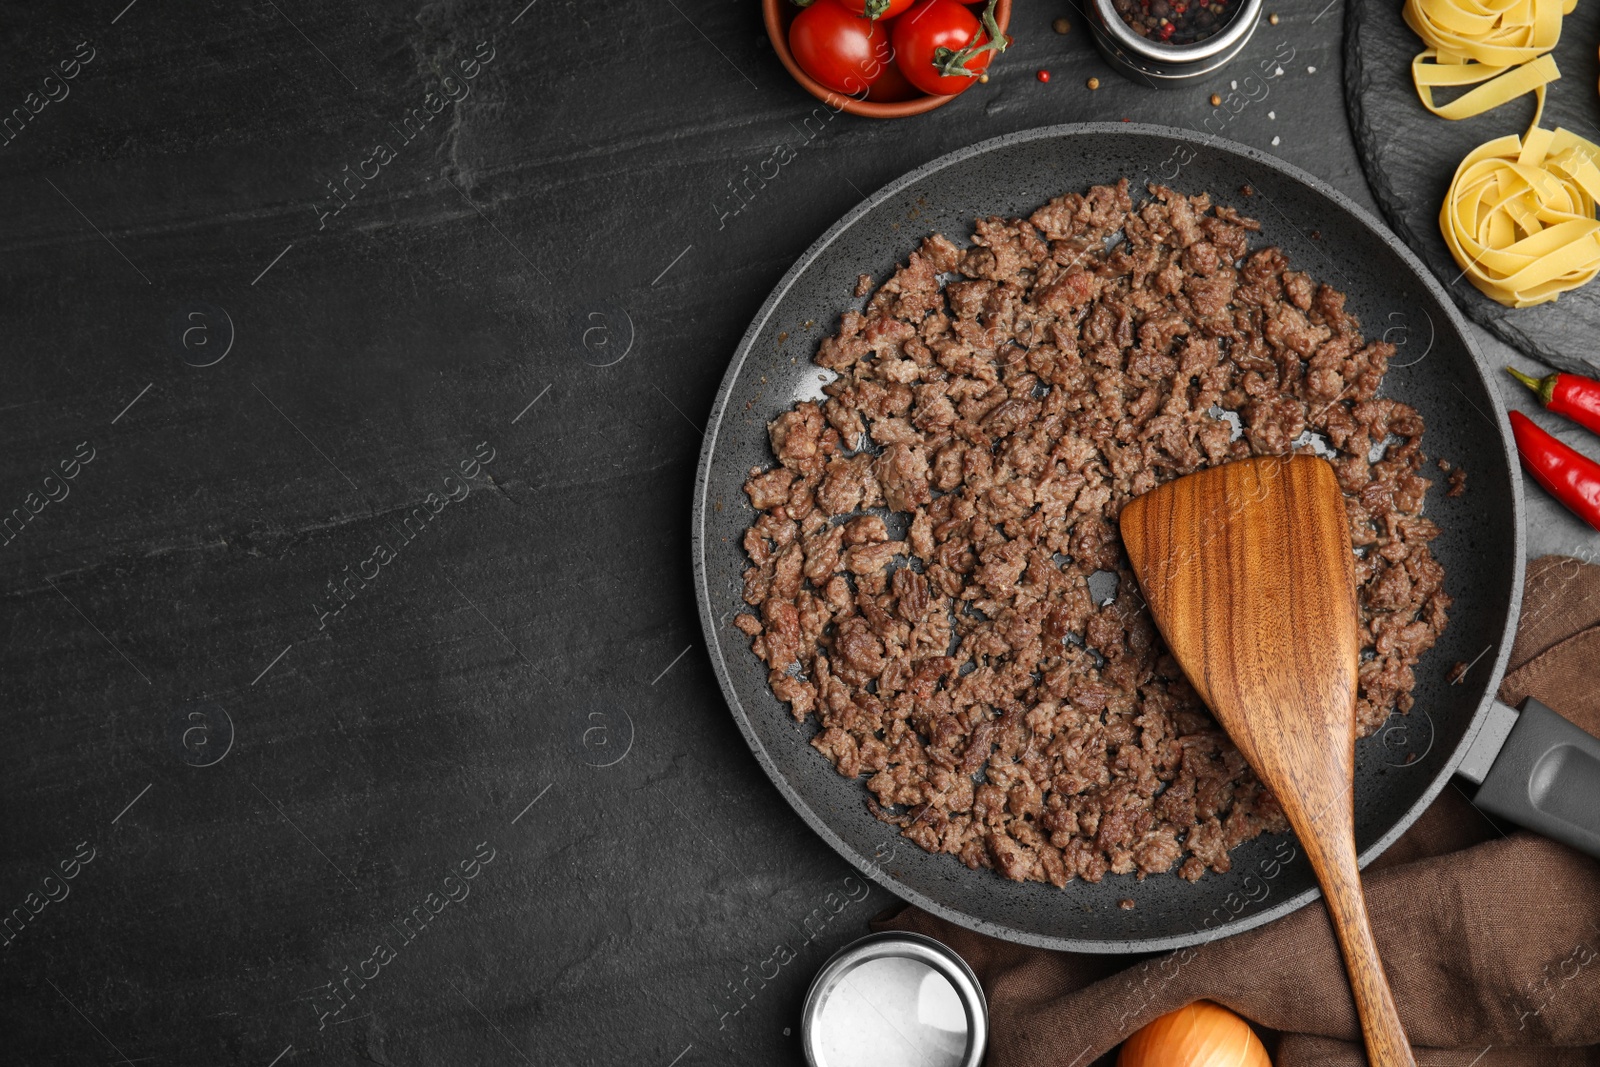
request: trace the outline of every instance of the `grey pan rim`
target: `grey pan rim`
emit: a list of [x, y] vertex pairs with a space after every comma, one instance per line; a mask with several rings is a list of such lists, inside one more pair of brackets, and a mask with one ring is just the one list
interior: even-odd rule
[[[732, 683], [709, 588], [705, 548], [712, 460], [729, 402], [743, 365], [765, 326], [790, 288], [833, 241], [867, 213], [913, 184], [965, 159], [1013, 144], [1091, 134], [1163, 138], [1251, 160], [1315, 191], [1371, 231], [1401, 259], [1418, 284], [1430, 293], [1463, 340], [1477, 376], [1489, 396], [1495, 395], [1463, 316], [1438, 281], [1407, 245], [1372, 215], [1321, 179], [1276, 157], [1241, 143], [1156, 124], [1102, 122], [1054, 125], [998, 136], [935, 158], [877, 190], [836, 222], [795, 261], [763, 304], [741, 340], [718, 391], [702, 443], [692, 511], [691, 547], [697, 598], [707, 650], [729, 709], [757, 760], [789, 804], [824, 841], [863, 874], [899, 898], [955, 924], [998, 939], [1054, 950], [1101, 954], [1171, 951], [1241, 933], [1280, 918], [1321, 897], [1313, 887], [1264, 910], [1189, 933], [1138, 939], [1083, 939], [1046, 936], [1018, 930], [948, 907], [907, 886], [841, 839], [795, 791], [765, 750]], [[1493, 662], [1469, 725], [1437, 775], [1385, 833], [1358, 857], [1363, 868], [1403, 835], [1445, 787], [1486, 721], [1509, 656], [1523, 591], [1525, 546], [1523, 489], [1508, 424], [1499, 419], [1500, 461], [1510, 473], [1511, 513], [1497, 520], [1513, 523], [1510, 592]], [[1001, 877], [990, 870], [971, 872], [974, 877]]]

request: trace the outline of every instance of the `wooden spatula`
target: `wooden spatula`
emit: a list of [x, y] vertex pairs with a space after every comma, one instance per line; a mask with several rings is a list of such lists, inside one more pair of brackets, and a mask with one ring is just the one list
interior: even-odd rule
[[1127, 504], [1120, 513], [1121, 536], [1158, 628], [1189, 679], [1259, 777], [1275, 794], [1313, 865], [1345, 959], [1370, 1061], [1376, 1067], [1415, 1064], [1369, 926], [1360, 880], [1353, 831], [1354, 716], [1359, 648], [1352, 549], [1345, 508], [1332, 466], [1315, 456], [1265, 457], [1226, 464], [1171, 481]]

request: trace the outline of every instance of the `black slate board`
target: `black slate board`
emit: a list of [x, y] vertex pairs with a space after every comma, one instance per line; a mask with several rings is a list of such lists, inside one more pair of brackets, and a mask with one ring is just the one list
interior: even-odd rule
[[[1351, 0], [1346, 9], [1345, 89], [1354, 139], [1369, 185], [1387, 221], [1441, 280], [1467, 315], [1527, 354], [1561, 369], [1594, 375], [1600, 367], [1594, 340], [1600, 335], [1600, 287], [1592, 284], [1561, 296], [1557, 301], [1533, 308], [1509, 309], [1487, 298], [1463, 278], [1439, 231], [1438, 214], [1456, 167], [1471, 150], [1492, 138], [1526, 131], [1535, 105], [1531, 94], [1474, 118], [1449, 122], [1424, 109], [1411, 82], [1410, 64], [1423, 45], [1403, 20], [1400, 0]], [[1563, 127], [1600, 142], [1600, 100], [1595, 89], [1600, 72], [1600, 5], [1580, 4], [1564, 21], [1561, 39], [1554, 53], [1563, 77], [1550, 85], [1542, 125], [1547, 128]]]

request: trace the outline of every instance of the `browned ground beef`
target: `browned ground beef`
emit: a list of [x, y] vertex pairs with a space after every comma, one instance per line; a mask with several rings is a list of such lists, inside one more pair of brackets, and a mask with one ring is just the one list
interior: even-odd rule
[[[1357, 715], [1362, 735], [1410, 704], [1414, 665], [1443, 629], [1450, 601], [1428, 543], [1439, 532], [1423, 511], [1422, 420], [1412, 407], [1376, 396], [1393, 346], [1364, 340], [1340, 293], [1292, 269], [1277, 248], [1249, 249], [1254, 220], [1159, 186], [1136, 208], [1124, 182], [1054, 199], [1027, 219], [983, 219], [965, 250], [935, 234], [820, 346], [814, 362], [835, 373], [824, 403], [801, 402], [769, 424], [776, 466], [752, 470], [745, 489], [759, 516], [746, 535], [745, 599], [757, 612], [734, 619], [769, 668], [772, 688], [799, 721], [814, 714], [822, 727], [812, 743], [845, 776], [870, 775], [868, 806], [919, 845], [1019, 879], [1098, 881], [1107, 873], [1228, 870], [1230, 847], [1286, 824], [1279, 807], [1196, 697], [1154, 630], [1121, 546], [1115, 518], [1127, 500], [1167, 480], [1226, 460], [1307, 448], [1311, 430], [1333, 449], [1356, 550], [1364, 652]], [[1098, 570], [1115, 574], [1115, 596], [1096, 604], [1087, 579]]]

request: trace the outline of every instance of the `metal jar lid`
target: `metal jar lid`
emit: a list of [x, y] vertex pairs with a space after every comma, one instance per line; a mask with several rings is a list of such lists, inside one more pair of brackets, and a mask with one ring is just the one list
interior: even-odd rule
[[988, 1020], [986, 1000], [974, 972], [958, 954], [937, 940], [915, 933], [887, 932], [867, 936], [841, 949], [821, 969], [810, 986], [802, 1011], [801, 1036], [806, 1062], [812, 1067], [979, 1067], [987, 1044]]
[[1243, 0], [1231, 19], [1211, 36], [1192, 44], [1172, 45], [1151, 40], [1136, 33], [1117, 12], [1113, 0], [1092, 0], [1090, 25], [1101, 52], [1113, 66], [1136, 82], [1161, 87], [1173, 87], [1214, 72], [1231, 60], [1244, 46], [1253, 34], [1260, 19], [1261, 0]]

